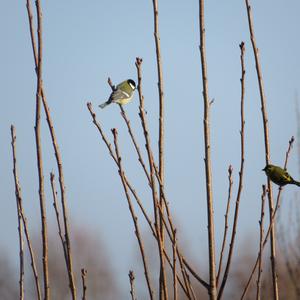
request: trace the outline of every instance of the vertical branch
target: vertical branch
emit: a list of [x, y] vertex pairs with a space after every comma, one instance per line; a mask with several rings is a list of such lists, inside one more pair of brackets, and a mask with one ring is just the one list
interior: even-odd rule
[[[20, 186], [18, 172], [17, 168], [16, 147], [16, 138], [15, 129], [13, 125], [11, 127], [12, 148], [13, 156], [13, 170], [15, 186], [15, 192], [16, 196], [18, 213], [18, 217], [20, 216], [22, 219], [23, 224], [26, 238], [29, 251], [31, 260], [31, 266], [32, 268], [35, 281], [35, 284], [37, 292], [37, 300], [41, 300], [41, 296], [39, 283], [36, 265], [33, 250], [31, 243], [30, 237], [27, 224], [27, 221], [24, 214], [22, 203], [21, 187]], [[20, 265], [20, 271], [24, 272], [24, 267], [21, 267], [22, 263]], [[21, 272], [20, 274], [20, 286], [23, 279], [23, 277], [21, 281]], [[21, 229], [21, 223], [20, 225], [18, 220], [19, 229], [20, 227]], [[21, 253], [23, 250], [20, 253], [20, 261], [21, 259]], [[20, 300], [21, 298], [21, 294], [20, 295]], [[20, 250], [22, 249], [20, 246]], [[23, 256], [23, 252], [22, 255]], [[23, 257], [22, 258], [23, 261]], [[20, 291], [21, 292], [21, 288]]]
[[244, 83], [245, 75], [244, 56], [245, 46], [243, 41], [240, 45], [241, 55], [240, 54], [241, 64], [241, 73], [242, 73], [240, 81], [241, 83], [241, 110], [240, 108], [241, 116], [241, 128], [240, 132], [241, 142], [241, 158], [239, 176], [239, 182], [237, 195], [235, 208], [233, 225], [231, 238], [229, 250], [226, 267], [224, 273], [218, 296], [218, 299], [221, 299], [224, 289], [228, 276], [232, 258], [235, 240], [237, 226], [239, 209], [241, 194], [243, 186], [244, 161], [244, 123], [245, 125], [244, 116], [244, 96], [245, 92]]
[[209, 266], [210, 286], [208, 291], [210, 296], [210, 300], [216, 299], [217, 295], [216, 286], [216, 276], [215, 253], [215, 247], [214, 224], [213, 197], [212, 188], [212, 181], [211, 158], [210, 131], [210, 108], [208, 91], [207, 70], [206, 57], [205, 34], [204, 9], [204, 0], [199, 0], [199, 9], [200, 43], [201, 66], [202, 74], [203, 94], [204, 112], [204, 116], [203, 120], [204, 126], [205, 157], [206, 190], [207, 194], [207, 206], [208, 228], [209, 261]]
[[176, 300], [178, 299], [177, 284], [176, 267], [176, 249], [177, 241], [176, 234], [176, 230], [177, 229], [173, 230], [173, 242], [172, 246], [173, 254], [173, 299]]
[[82, 294], [82, 300], [86, 300], [86, 293], [87, 289], [86, 282], [87, 270], [82, 268], [81, 271], [82, 287], [83, 296]]
[[[40, 91], [40, 95], [42, 99], [48, 125], [54, 149], [57, 164], [59, 175], [59, 180], [61, 195], [61, 199], [63, 211], [63, 215], [65, 234], [66, 247], [68, 255], [68, 270], [69, 284], [73, 300], [77, 299], [76, 298], [76, 289], [74, 279], [72, 261], [69, 227], [68, 220], [68, 216], [66, 200], [65, 191], [64, 177], [62, 165], [62, 161], [57, 141], [53, 123], [50, 113], [50, 110], [47, 102], [45, 93], [43, 87], [43, 83], [41, 80]], [[38, 35], [38, 51], [37, 48], [34, 33], [34, 29], [32, 9], [30, 0], [26, 0], [26, 5], [28, 14], [30, 33], [33, 52], [34, 60], [36, 68], [37, 74], [38, 75], [39, 56], [40, 44]], [[40, 4], [40, 0], [36, 1], [37, 7], [39, 7], [39, 11], [41, 11]], [[39, 26], [39, 20], [38, 23]]]
[[256, 299], [259, 300], [261, 296], [261, 283], [262, 265], [262, 261], [263, 255], [262, 257], [263, 249], [263, 245], [264, 225], [264, 208], [266, 193], [266, 187], [267, 186], [263, 185], [263, 190], [261, 198], [261, 217], [259, 222], [260, 230], [259, 250], [259, 260], [258, 273], [257, 286], [257, 290]]
[[219, 264], [216, 282], [217, 288], [218, 286], [219, 280], [222, 269], [222, 263], [226, 241], [228, 229], [228, 216], [230, 207], [230, 203], [232, 192], [232, 187], [233, 183], [232, 176], [232, 172], [233, 170], [231, 164], [228, 169], [228, 179], [229, 183], [228, 194], [227, 204], [226, 208], [224, 226], [224, 231], [222, 245], [220, 255]]
[[134, 208], [132, 204], [127, 185], [121, 161], [121, 157], [119, 153], [118, 142], [117, 134], [118, 136], [118, 134], [116, 129], [112, 129], [112, 131], [114, 138], [114, 143], [117, 162], [119, 170], [119, 175], [121, 179], [124, 190], [128, 204], [131, 215], [134, 223], [135, 231], [136, 236], [139, 244], [140, 249], [145, 273], [149, 294], [150, 299], [153, 299], [153, 291], [151, 286], [150, 279], [147, 262], [142, 239], [140, 232], [138, 223], [138, 219], [135, 213]]
[[129, 277], [130, 285], [130, 289], [131, 299], [133, 300], [137, 300], [136, 296], [135, 295], [135, 289], [134, 284], [135, 276], [133, 271], [131, 270], [130, 270], [128, 275]]
[[[165, 269], [164, 248], [164, 242], [163, 235], [161, 230], [163, 225], [163, 217], [162, 213], [160, 214], [161, 218], [160, 219], [162, 223], [162, 227], [159, 224], [157, 202], [158, 204], [157, 196], [155, 176], [155, 170], [154, 166], [153, 155], [146, 118], [145, 114], [144, 103], [144, 97], [142, 93], [142, 78], [141, 74], [142, 58], [136, 58], [136, 66], [138, 74], [138, 89], [140, 104], [139, 109], [139, 113], [146, 143], [146, 148], [148, 156], [149, 166], [150, 172], [151, 186], [153, 202], [153, 206], [155, 222], [155, 226], [157, 234], [157, 238], [160, 260], [160, 283], [159, 298], [162, 300], [167, 300], [168, 298], [166, 279]], [[160, 207], [164, 207], [163, 203]], [[164, 185], [161, 183], [160, 187]], [[162, 194], [162, 188], [160, 192]], [[163, 200], [163, 196], [161, 199]]]
[[[263, 123], [264, 131], [265, 153], [265, 159], [266, 165], [270, 163], [270, 153], [269, 136], [268, 121], [266, 107], [266, 99], [264, 91], [264, 88], [258, 50], [254, 34], [252, 15], [251, 11], [251, 7], [248, 0], [244, 0], [247, 8], [248, 24], [249, 24], [250, 36], [254, 54], [258, 81], [261, 101], [261, 107]], [[276, 248], [275, 229], [273, 224], [271, 228], [270, 238], [271, 242], [271, 259], [272, 273], [273, 291], [273, 295], [275, 300], [279, 299], [278, 288], [278, 281], [276, 267]], [[271, 182], [268, 177], [268, 194], [269, 210], [270, 222], [272, 225], [272, 218], [274, 211], [274, 205], [272, 189]]]
[[47, 300], [49, 299], [49, 286], [48, 263], [48, 246], [47, 225], [46, 214], [45, 201], [44, 184], [43, 165], [41, 143], [41, 128], [40, 124], [41, 104], [42, 82], [42, 51], [43, 47], [42, 34], [42, 15], [40, 1], [38, 0], [36, 2], [37, 16], [37, 29], [38, 37], [37, 72], [37, 80], [36, 103], [36, 110], [35, 133], [36, 141], [37, 163], [38, 167], [39, 187], [40, 210], [41, 212], [42, 234], [43, 256], [43, 263], [44, 285], [44, 299]]
[[16, 198], [17, 214], [18, 225], [19, 243], [19, 257], [20, 261], [19, 270], [19, 299], [22, 300], [24, 299], [24, 250], [23, 233], [21, 205], [20, 203], [22, 198], [21, 197], [21, 189], [19, 184], [18, 173], [16, 166], [16, 138], [15, 129], [13, 125], [11, 125], [11, 137], [12, 143], [11, 141], [13, 156], [13, 170], [15, 186], [15, 194]]
[[[154, 34], [156, 50], [156, 57], [158, 77], [159, 104], [159, 139], [158, 143], [159, 149], [159, 173], [163, 186], [164, 184], [164, 179], [165, 175], [164, 166], [164, 90], [163, 85], [162, 62], [161, 56], [160, 41], [158, 19], [158, 0], [152, 0], [153, 5], [154, 21]], [[160, 298], [163, 299], [162, 294], [163, 289], [164, 291], [164, 296], [167, 300], [166, 287], [163, 282], [166, 282], [166, 278], [164, 264], [164, 258], [162, 258], [160, 268]], [[160, 217], [160, 229], [161, 243], [163, 248], [165, 247], [164, 242], [164, 231], [162, 217]], [[164, 205], [161, 190], [160, 193], [160, 204], [162, 209], [164, 213]]]

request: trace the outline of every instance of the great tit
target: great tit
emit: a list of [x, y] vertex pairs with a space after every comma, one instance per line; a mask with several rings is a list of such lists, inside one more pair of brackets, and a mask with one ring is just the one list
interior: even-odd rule
[[271, 181], [280, 186], [283, 186], [287, 184], [294, 184], [298, 186], [300, 186], [300, 182], [296, 181], [291, 177], [287, 171], [278, 166], [276, 166], [269, 164], [270, 165], [266, 165], [266, 166], [263, 170], [270, 179]]
[[105, 102], [102, 104], [98, 106], [103, 109], [103, 108], [112, 103], [117, 103], [121, 105], [127, 104], [128, 103], [132, 100], [133, 94], [136, 88], [136, 84], [135, 83], [132, 79], [129, 79], [124, 81], [117, 85], [110, 95], [109, 99]]

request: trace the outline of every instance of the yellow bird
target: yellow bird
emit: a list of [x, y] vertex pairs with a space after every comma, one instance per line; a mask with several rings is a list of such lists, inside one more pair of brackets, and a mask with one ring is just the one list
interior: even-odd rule
[[268, 164], [263, 170], [270, 179], [271, 181], [280, 186], [284, 186], [287, 184], [294, 184], [298, 186], [300, 186], [300, 182], [297, 181], [292, 178], [287, 171], [278, 166]]

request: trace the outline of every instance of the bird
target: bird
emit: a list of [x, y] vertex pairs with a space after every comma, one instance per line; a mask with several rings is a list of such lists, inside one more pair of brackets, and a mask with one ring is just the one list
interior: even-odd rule
[[103, 109], [104, 108], [108, 105], [112, 103], [116, 103], [122, 105], [129, 103], [132, 100], [134, 92], [136, 88], [136, 85], [133, 79], [127, 79], [116, 86], [110, 95], [107, 101], [100, 105], [98, 106]]
[[273, 165], [271, 164], [267, 164], [263, 170], [271, 181], [280, 186], [284, 186], [287, 184], [294, 184], [298, 186], [300, 186], [300, 182], [297, 181], [293, 179], [291, 175], [285, 170], [278, 166]]

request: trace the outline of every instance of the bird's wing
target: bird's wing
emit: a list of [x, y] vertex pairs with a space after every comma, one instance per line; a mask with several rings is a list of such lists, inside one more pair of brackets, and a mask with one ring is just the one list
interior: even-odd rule
[[291, 181], [292, 178], [291, 177], [287, 171], [285, 171], [283, 175], [285, 179], [285, 180], [290, 181]]
[[117, 100], [126, 99], [130, 97], [130, 94], [127, 93], [121, 90], [115, 90], [111, 95], [110, 99], [111, 99], [112, 102], [115, 102]]

